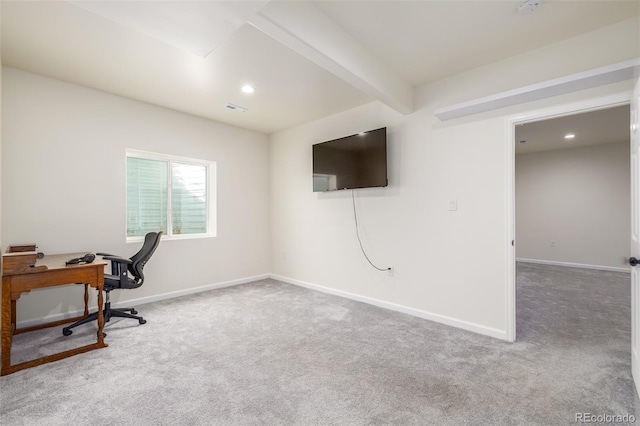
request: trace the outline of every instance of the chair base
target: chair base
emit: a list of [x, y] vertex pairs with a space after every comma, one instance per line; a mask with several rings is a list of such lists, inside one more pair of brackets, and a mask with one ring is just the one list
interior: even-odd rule
[[[117, 317], [134, 319], [138, 320], [139, 324], [145, 324], [146, 322], [143, 317], [135, 315], [138, 312], [133, 308], [110, 308], [110, 302], [106, 302], [103, 312], [103, 318], [105, 323], [110, 321], [111, 317]], [[64, 336], [68, 336], [72, 334], [72, 328], [97, 320], [98, 316], [98, 312], [95, 312], [80, 320], [68, 326], [63, 328], [62, 332]], [[106, 333], [103, 333], [103, 337], [106, 337]]]

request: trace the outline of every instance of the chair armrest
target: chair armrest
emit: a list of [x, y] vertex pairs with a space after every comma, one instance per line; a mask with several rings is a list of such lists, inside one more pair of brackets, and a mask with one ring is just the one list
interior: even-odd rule
[[133, 263], [130, 259], [124, 258], [118, 256], [110, 255], [101, 255], [104, 259], [122, 264], [131, 264]]
[[128, 268], [126, 265], [132, 264], [132, 260], [113, 255], [103, 254], [102, 258], [111, 262], [111, 274], [118, 277], [122, 282], [126, 277], [126, 272]]
[[97, 252], [99, 253], [96, 253], [96, 255], [101, 256], [114, 256], [113, 254], [105, 253], [101, 252]]

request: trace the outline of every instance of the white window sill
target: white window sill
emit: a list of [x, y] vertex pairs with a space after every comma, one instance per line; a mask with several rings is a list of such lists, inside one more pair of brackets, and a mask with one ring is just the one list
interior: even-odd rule
[[[211, 238], [215, 238], [217, 236], [214, 234], [200, 234], [178, 235], [174, 235], [168, 236], [163, 234], [160, 241], [183, 240], [196, 239]], [[144, 242], [144, 236], [137, 237], [126, 237], [126, 243], [140, 243]]]

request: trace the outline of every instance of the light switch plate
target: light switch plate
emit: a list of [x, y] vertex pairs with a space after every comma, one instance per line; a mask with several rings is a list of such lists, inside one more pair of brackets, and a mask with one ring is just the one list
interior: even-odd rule
[[457, 209], [457, 199], [450, 199], [448, 202], [448, 210], [451, 211], [456, 211]]

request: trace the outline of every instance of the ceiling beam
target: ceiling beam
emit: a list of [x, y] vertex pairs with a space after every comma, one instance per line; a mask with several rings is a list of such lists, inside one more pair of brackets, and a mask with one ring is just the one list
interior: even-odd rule
[[443, 121], [457, 118], [550, 97], [631, 79], [640, 75], [640, 58], [614, 64], [534, 84], [461, 103], [436, 109], [433, 114]]
[[247, 22], [335, 75], [399, 112], [405, 114], [414, 112], [414, 88], [403, 80], [370, 52], [360, 43], [321, 11], [308, 2], [271, 2]]

